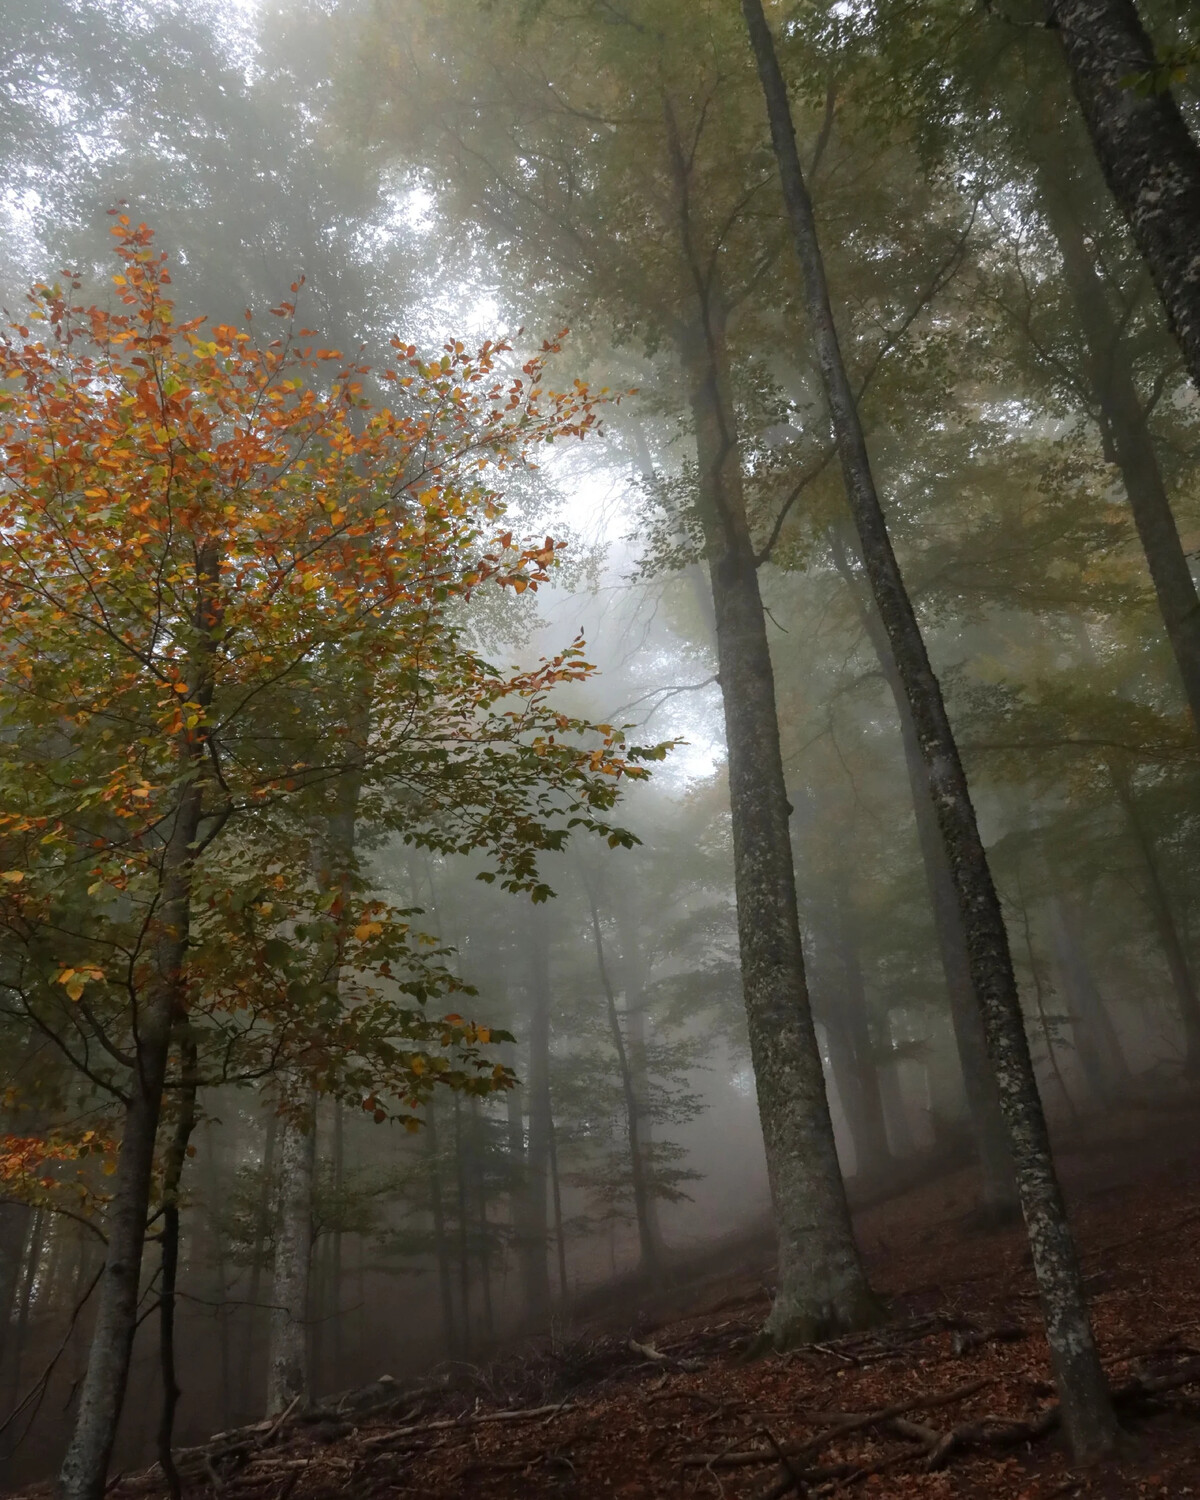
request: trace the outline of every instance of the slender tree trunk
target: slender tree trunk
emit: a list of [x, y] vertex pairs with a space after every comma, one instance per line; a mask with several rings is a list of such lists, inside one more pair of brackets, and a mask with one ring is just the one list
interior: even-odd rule
[[[280, 1123], [280, 1190], [267, 1374], [268, 1412], [278, 1412], [298, 1397], [312, 1396], [311, 1348], [309, 1339], [314, 1227], [315, 1145], [317, 1122], [317, 1093], [298, 1080], [290, 1080], [292, 1114], [285, 1114]], [[368, 678], [347, 686], [351, 709], [347, 724], [346, 761], [333, 789], [336, 802], [312, 848], [313, 873], [320, 890], [339, 892], [344, 902], [353, 888], [356, 820], [369, 734], [372, 685]], [[344, 932], [338, 931], [338, 951], [325, 983], [332, 1001], [338, 1000]]]
[[426, 1109], [426, 1138], [429, 1196], [444, 1342], [447, 1351], [454, 1356], [460, 1352], [453, 1300], [450, 1251], [446, 1229], [442, 1192], [436, 1098], [431, 1098]]
[[341, 1390], [344, 1356], [342, 1317], [340, 1311], [342, 1291], [343, 1257], [344, 1131], [344, 1112], [341, 1100], [335, 1100], [333, 1106], [333, 1142], [332, 1183], [335, 1217], [330, 1236], [330, 1269], [332, 1321], [332, 1367], [331, 1388]]
[[856, 1120], [852, 1127], [855, 1135], [856, 1159], [860, 1176], [868, 1177], [886, 1170], [892, 1163], [892, 1153], [888, 1141], [880, 1070], [870, 1033], [869, 1013], [854, 918], [848, 892], [838, 891], [835, 941], [841, 979], [840, 998], [829, 1024], [831, 1037], [840, 1032], [847, 1040], [853, 1082], [851, 1089]]
[[1020, 1211], [1015, 1176], [997, 1084], [988, 1056], [981, 1009], [974, 992], [967, 941], [952, 873], [913, 715], [887, 634], [877, 612], [863, 595], [837, 529], [831, 532], [831, 548], [835, 565], [851, 590], [855, 606], [891, 694], [897, 714], [918, 839], [949, 1002], [950, 1017], [965, 1088], [967, 1107], [980, 1167], [980, 1218], [989, 1223], [1003, 1223]]
[[636, 1225], [639, 1237], [640, 1265], [642, 1272], [653, 1279], [659, 1272], [657, 1249], [649, 1222], [650, 1189], [646, 1179], [641, 1139], [641, 1114], [615, 994], [608, 968], [599, 914], [594, 896], [589, 888], [588, 898], [598, 971], [605, 997], [607, 1022], [618, 1065], [626, 1123], [631, 1187]]
[[226, 1430], [235, 1425], [237, 1389], [234, 1378], [231, 1326], [231, 1308], [228, 1297], [229, 1285], [226, 1244], [215, 1209], [227, 1179], [223, 1170], [219, 1146], [224, 1136], [210, 1124], [201, 1147], [203, 1198], [210, 1211], [206, 1215], [208, 1250], [217, 1322], [220, 1389], [218, 1395], [221, 1429]]
[[858, 411], [843, 362], [811, 204], [799, 160], [787, 92], [760, 0], [741, 0], [761, 79], [796, 252], [804, 277], [807, 304], [847, 492], [874, 601], [888, 635], [914, 719], [966, 931], [975, 994], [982, 1007], [989, 1054], [1001, 1092], [1066, 1431], [1077, 1459], [1093, 1458], [1114, 1448], [1118, 1431], [1094, 1339], [1076, 1254], [1054, 1165], [1032, 1063], [1003, 920], [958, 751], [941, 694], [890, 541], [874, 482]]
[[175, 1322], [180, 1236], [180, 1188], [190, 1140], [196, 1121], [197, 1070], [198, 1062], [196, 1043], [189, 1031], [181, 1037], [179, 1113], [163, 1162], [163, 1199], [159, 1309], [162, 1403], [157, 1439], [158, 1456], [172, 1500], [180, 1500], [183, 1488], [172, 1455], [175, 1416], [180, 1394], [175, 1353]]
[[545, 915], [536, 911], [532, 914], [529, 949], [530, 969], [529, 997], [528, 1124], [524, 1190], [521, 1200], [517, 1236], [526, 1318], [534, 1329], [543, 1326], [549, 1318], [551, 1298], [547, 1261], [547, 1183], [552, 1127], [549, 1086], [550, 1011], [551, 1005], [548, 943]]
[[[60, 1500], [103, 1500], [108, 1467], [125, 1394], [137, 1317], [138, 1295], [158, 1124], [172, 1030], [185, 1014], [184, 968], [188, 946], [194, 853], [204, 814], [206, 731], [182, 731], [176, 744], [180, 787], [174, 818], [162, 852], [158, 883], [158, 909], [150, 947], [152, 974], [139, 1000], [134, 1048], [136, 1064], [129, 1086], [108, 1223], [108, 1244], [86, 1374], [82, 1382], [74, 1427], [59, 1477]], [[207, 709], [213, 693], [212, 665], [223, 616], [218, 594], [221, 556], [215, 544], [207, 543], [199, 549], [196, 577], [197, 597], [194, 622], [198, 637], [185, 684], [189, 700]]]
[[[24, 1248], [29, 1236], [30, 1225], [33, 1215], [31, 1210], [19, 1203], [0, 1204], [0, 1362], [6, 1363], [11, 1350], [14, 1319], [20, 1283]], [[4, 1364], [0, 1363], [0, 1375]]]
[[488, 1209], [487, 1173], [487, 1145], [485, 1127], [477, 1096], [470, 1098], [470, 1129], [473, 1146], [474, 1184], [476, 1200], [476, 1215], [479, 1237], [479, 1263], [485, 1334], [490, 1339], [494, 1337], [495, 1329], [492, 1287], [491, 1246], [491, 1226]]
[[551, 1107], [548, 1144], [548, 1161], [556, 1254], [560, 1299], [565, 1301], [568, 1290], [565, 1234], [557, 1144], [557, 1131]]
[[[1200, 730], [1200, 598], [1181, 541], [1141, 401], [1132, 374], [1132, 357], [1111, 307], [1108, 290], [1087, 247], [1084, 230], [1071, 197], [1067, 152], [1058, 150], [1038, 161], [1040, 202], [1059, 248], [1084, 342], [1087, 381], [1097, 407], [1106, 448], [1119, 469], [1196, 729]], [[1200, 243], [1195, 264], [1200, 277]]]
[[455, 1091], [453, 1107], [453, 1156], [455, 1171], [455, 1206], [459, 1287], [459, 1308], [462, 1332], [462, 1353], [469, 1356], [473, 1343], [471, 1321], [469, 1227], [471, 1214], [467, 1181], [466, 1152], [461, 1125], [461, 1094]]
[[269, 1328], [266, 1410], [269, 1416], [281, 1413], [295, 1400], [309, 1397], [308, 1320], [313, 1231], [312, 1214], [316, 1127], [316, 1097], [312, 1090], [300, 1083], [300, 1097], [291, 1101], [291, 1112], [282, 1116], [278, 1128], [279, 1194]]
[[1062, 990], [1068, 1004], [1076, 1050], [1095, 1103], [1102, 1108], [1109, 1108], [1118, 1101], [1130, 1082], [1128, 1069], [1109, 1015], [1084, 951], [1077, 916], [1065, 897], [1055, 896], [1050, 904], [1053, 938]]
[[[616, 896], [615, 909], [622, 954], [622, 970], [625, 992], [625, 1032], [632, 1087], [638, 1113], [640, 1148], [643, 1165], [643, 1175], [651, 1187], [645, 1203], [646, 1230], [653, 1248], [654, 1263], [661, 1267], [664, 1247], [658, 1200], [652, 1188], [654, 1168], [652, 1097], [646, 1036], [647, 1010], [646, 971], [629, 884]], [[706, 580], [702, 580], [711, 611], [711, 594]]]
[[1145, 895], [1171, 977], [1185, 1039], [1183, 1070], [1187, 1078], [1200, 1078], [1200, 1004], [1193, 969], [1181, 935], [1151, 836], [1144, 823], [1128, 772], [1114, 757], [1107, 762], [1111, 779], [1145, 872]]
[[[1047, 22], [1056, 32], [1100, 167], [1147, 263], [1193, 380], [1200, 390], [1200, 150], [1158, 65], [1153, 42], [1142, 25], [1134, 0], [1045, 0]], [[1139, 74], [1150, 86], [1136, 86]]]
[[263, 1321], [261, 1304], [263, 1273], [266, 1261], [267, 1241], [272, 1225], [275, 1194], [276, 1160], [279, 1129], [279, 1115], [272, 1109], [266, 1121], [261, 1162], [262, 1179], [256, 1211], [250, 1275], [244, 1349], [240, 1382], [240, 1411], [248, 1416], [253, 1409], [251, 1399], [251, 1376], [255, 1368], [259, 1343], [258, 1334]]
[[15, 1407], [21, 1397], [20, 1390], [34, 1287], [45, 1246], [47, 1212], [39, 1209], [34, 1211], [30, 1222], [22, 1260], [19, 1297], [13, 1345], [14, 1355], [11, 1382], [10, 1407]]
[[879, 1316], [854, 1237], [838, 1159], [805, 975], [788, 820], [791, 812], [784, 779], [773, 676], [755, 555], [747, 521], [739, 444], [725, 341], [725, 311], [714, 268], [694, 248], [689, 167], [669, 104], [665, 119], [673, 158], [681, 245], [695, 313], [677, 334], [697, 445], [699, 511], [706, 535], [726, 738], [742, 986], [778, 1245], [777, 1290], [763, 1336], [780, 1347], [864, 1326]]

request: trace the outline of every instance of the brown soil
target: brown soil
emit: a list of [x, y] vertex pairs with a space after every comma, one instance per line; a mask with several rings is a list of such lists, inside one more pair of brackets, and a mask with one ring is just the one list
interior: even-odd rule
[[[971, 1175], [963, 1171], [860, 1213], [857, 1220], [875, 1284], [891, 1305], [891, 1321], [870, 1334], [747, 1362], [743, 1352], [767, 1309], [766, 1267], [752, 1265], [693, 1290], [688, 1315], [531, 1343], [484, 1368], [401, 1394], [369, 1412], [351, 1401], [278, 1426], [247, 1429], [180, 1456], [186, 1495], [245, 1500], [418, 1500], [525, 1500], [529, 1497], [780, 1497], [794, 1470], [803, 1494], [855, 1497], [985, 1497], [989, 1500], [1200, 1496], [1200, 1159], [1195, 1147], [1200, 1115], [1110, 1118], [1060, 1149], [1102, 1352], [1114, 1388], [1124, 1389], [1125, 1448], [1117, 1462], [1086, 1472], [1073, 1471], [1057, 1431], [1035, 1432], [1054, 1400], [1020, 1226], [982, 1232], [971, 1227]], [[160, 1472], [123, 1477], [108, 1492], [116, 1500], [165, 1494]], [[835, 1425], [902, 1405], [907, 1410], [833, 1435]], [[804, 1448], [785, 1468], [776, 1451]], [[753, 1462], [730, 1466], [735, 1453], [757, 1454]]]

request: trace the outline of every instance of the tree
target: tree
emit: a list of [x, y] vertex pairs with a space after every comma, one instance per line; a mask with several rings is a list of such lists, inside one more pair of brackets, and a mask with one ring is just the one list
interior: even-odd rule
[[1196, 388], [1200, 390], [1200, 149], [1171, 90], [1180, 69], [1179, 60], [1159, 55], [1139, 16], [1135, 0], [1045, 0], [1046, 24], [1056, 32], [1098, 161], [1119, 208], [1127, 220], [1148, 267]]
[[1009, 1133], [1066, 1429], [1077, 1457], [1093, 1458], [1113, 1448], [1117, 1428], [1090, 1324], [1081, 1276], [1054, 1167], [1031, 1058], [1002, 915], [949, 718], [892, 546], [876, 489], [856, 401], [844, 365], [810, 199], [798, 155], [787, 90], [761, 0], [742, 0], [742, 8], [760, 76], [796, 254], [803, 271], [810, 319], [847, 494], [870, 589], [889, 641], [914, 721], [966, 932], [972, 977]]
[[761, 315], [761, 285], [778, 259], [773, 210], [759, 200], [769, 181], [758, 162], [748, 70], [730, 74], [730, 19], [720, 5], [708, 5], [698, 26], [695, 7], [640, 3], [615, 12], [608, 5], [493, 7], [490, 21], [457, 5], [391, 6], [373, 15], [360, 61], [370, 80], [355, 87], [355, 110], [372, 136], [392, 140], [411, 162], [431, 165], [462, 213], [491, 231], [491, 244], [512, 266], [513, 284], [548, 285], [606, 339], [636, 337], [648, 355], [670, 350], [673, 381], [695, 446], [687, 509], [710, 580], [727, 746], [744, 999], [780, 1249], [779, 1282], [767, 1334], [780, 1344], [866, 1324], [878, 1313], [853, 1236], [838, 1163], [805, 977], [772, 668], [760, 583], [764, 555], [753, 533], [745, 436], [739, 427], [734, 331]]
[[[122, 313], [76, 305], [77, 280], [34, 288], [28, 324], [13, 325], [0, 346], [4, 495], [0, 518], [0, 650], [4, 662], [2, 979], [8, 1006], [48, 1038], [123, 1119], [95, 1331], [61, 1486], [70, 1500], [100, 1497], [128, 1370], [163, 1091], [181, 1031], [197, 1032], [201, 1076], [248, 1078], [285, 1066], [385, 1117], [413, 1110], [436, 1087], [503, 1088], [508, 1073], [479, 1055], [490, 1034], [455, 1015], [426, 1017], [424, 1002], [462, 989], [432, 944], [387, 903], [313, 890], [304, 809], [352, 762], [404, 822], [406, 838], [448, 851], [488, 850], [491, 879], [542, 898], [537, 851], [561, 846], [576, 825], [626, 844], [632, 837], [607, 822], [622, 778], [647, 774], [617, 732], [562, 715], [546, 699], [554, 684], [590, 674], [580, 646], [525, 672], [502, 674], [464, 646], [452, 612], [487, 585], [524, 591], [547, 579], [555, 543], [524, 546], [493, 530], [503, 507], [482, 472], [514, 466], [533, 443], [593, 430], [596, 403], [580, 384], [560, 394], [543, 386], [550, 346], [521, 370], [504, 373], [504, 345], [468, 354], [460, 343], [428, 364], [397, 340], [403, 371], [385, 371], [404, 403], [397, 411], [371, 406], [358, 368], [294, 328], [262, 348], [230, 325], [177, 324], [150, 231], [121, 218], [117, 227]], [[369, 664], [376, 704], [368, 771], [346, 742], [339, 676], [327, 663]], [[341, 964], [352, 977], [332, 996], [328, 974]]]

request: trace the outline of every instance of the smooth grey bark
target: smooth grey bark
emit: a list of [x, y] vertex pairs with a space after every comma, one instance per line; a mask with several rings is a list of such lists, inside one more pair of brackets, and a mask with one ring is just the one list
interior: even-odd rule
[[544, 914], [535, 910], [531, 917], [529, 932], [529, 1021], [527, 1081], [528, 1135], [525, 1156], [524, 1189], [520, 1197], [516, 1234], [525, 1312], [530, 1325], [539, 1329], [549, 1320], [551, 1297], [547, 1260], [547, 1193], [552, 1124], [549, 1087], [550, 1003], [549, 951]]
[[316, 1093], [302, 1083], [291, 1083], [296, 1092], [277, 1125], [278, 1193], [267, 1361], [267, 1415], [277, 1415], [298, 1399], [303, 1402], [309, 1395], [308, 1316], [313, 1233], [313, 1195], [316, 1131]]
[[[763, 1336], [780, 1347], [864, 1326], [878, 1315], [854, 1237], [840, 1169], [807, 986], [798, 913], [773, 675], [756, 561], [746, 517], [740, 456], [725, 344], [725, 312], [714, 276], [697, 284], [697, 315], [678, 336], [697, 446], [700, 509], [706, 534], [727, 750], [742, 986], [779, 1252], [777, 1290]], [[686, 236], [686, 173], [678, 173]]]
[[[284, 1080], [286, 1105], [279, 1127], [279, 1193], [267, 1364], [267, 1413], [277, 1414], [297, 1398], [306, 1399], [312, 1394], [312, 1351], [309, 1339], [314, 1228], [315, 1144], [317, 1128], [317, 1093], [297, 1077]], [[311, 862], [318, 889], [340, 893], [343, 910], [352, 889], [357, 815], [370, 730], [371, 682], [362, 676], [346, 686], [349, 703], [345, 762], [334, 784], [334, 803], [312, 845]], [[324, 985], [333, 1000], [338, 998], [345, 935], [339, 925], [336, 956]]]
[[[173, 821], [162, 852], [158, 887], [159, 902], [151, 944], [151, 975], [139, 1004], [133, 1050], [136, 1066], [130, 1079], [108, 1223], [109, 1237], [86, 1373], [82, 1382], [74, 1427], [59, 1477], [60, 1500], [103, 1500], [109, 1463], [126, 1390], [134, 1333], [156, 1138], [172, 1030], [186, 1012], [184, 969], [188, 945], [194, 853], [203, 818], [205, 739], [184, 732], [178, 742], [179, 794]], [[207, 707], [213, 695], [212, 662], [222, 615], [217, 597], [220, 557], [215, 545], [202, 547], [197, 560], [198, 596], [194, 619], [199, 638], [187, 672], [188, 699]]]
[[850, 588], [859, 617], [889, 689], [897, 713], [915, 823], [949, 1003], [951, 1022], [964, 1083], [969, 1120], [980, 1167], [980, 1217], [987, 1222], [1005, 1222], [1019, 1211], [1015, 1174], [997, 1084], [988, 1056], [981, 1009], [974, 992], [967, 940], [953, 877], [913, 714], [886, 630], [870, 600], [864, 598], [840, 534], [831, 532], [831, 549], [835, 566]]
[[1108, 1107], [1117, 1102], [1130, 1083], [1129, 1070], [1112, 1022], [1085, 953], [1079, 917], [1072, 903], [1065, 896], [1054, 896], [1050, 905], [1053, 943], [1063, 995], [1067, 1002], [1076, 1050], [1091, 1094], [1097, 1105]]
[[783, 192], [847, 494], [872, 595], [888, 635], [917, 732], [967, 938], [974, 991], [981, 1006], [989, 1054], [1001, 1094], [1067, 1437], [1077, 1459], [1093, 1458], [1114, 1448], [1118, 1429], [1095, 1342], [1077, 1258], [1054, 1165], [1032, 1063], [1003, 918], [945, 704], [893, 550], [877, 492], [856, 403], [844, 365], [810, 198], [798, 155], [788, 95], [760, 0], [741, 1], [762, 85]]
[[[1200, 390], [1200, 150], [1156, 60], [1154, 45], [1141, 22], [1134, 0], [1045, 0], [1047, 23], [1057, 34], [1091, 140], [1104, 176], [1149, 268], [1193, 381]], [[1149, 86], [1135, 86], [1139, 75]]]
[[175, 1320], [180, 1241], [180, 1191], [190, 1138], [195, 1127], [198, 1080], [198, 1059], [196, 1042], [188, 1029], [180, 1039], [180, 1084], [177, 1119], [163, 1161], [162, 1230], [159, 1301], [160, 1355], [162, 1402], [157, 1438], [157, 1452], [172, 1500], [181, 1500], [182, 1486], [172, 1455], [175, 1415], [181, 1394], [175, 1352]]
[[[1086, 244], [1084, 228], [1071, 195], [1066, 152], [1040, 153], [1038, 164], [1039, 199], [1048, 225], [1057, 243], [1083, 339], [1085, 375], [1097, 412], [1106, 449], [1119, 469], [1196, 729], [1200, 731], [1200, 599], [1180, 538], [1143, 406], [1132, 376], [1132, 360], [1105, 283]], [[1196, 274], [1200, 278], [1200, 249]]]

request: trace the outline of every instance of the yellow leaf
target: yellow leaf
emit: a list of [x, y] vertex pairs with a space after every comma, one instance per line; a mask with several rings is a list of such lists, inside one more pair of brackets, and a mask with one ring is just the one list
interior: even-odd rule
[[115, 1173], [117, 1164], [115, 1160], [110, 1158], [103, 1163], [102, 1170], [105, 1176], [111, 1176]]
[[25, 872], [18, 870], [12, 870], [8, 871], [0, 872], [0, 880], [12, 884], [20, 884], [25, 878]]

